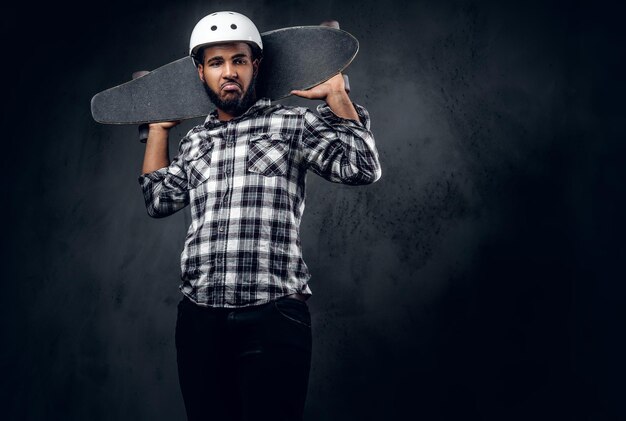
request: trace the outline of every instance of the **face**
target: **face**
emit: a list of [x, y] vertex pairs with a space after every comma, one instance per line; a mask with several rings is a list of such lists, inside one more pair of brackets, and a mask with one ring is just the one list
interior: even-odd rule
[[253, 61], [251, 48], [246, 42], [231, 43], [215, 45], [205, 48], [203, 60], [198, 66], [199, 77], [204, 83], [212, 102], [217, 106], [220, 119], [236, 117], [246, 111], [255, 102], [254, 84], [258, 68], [258, 60]]

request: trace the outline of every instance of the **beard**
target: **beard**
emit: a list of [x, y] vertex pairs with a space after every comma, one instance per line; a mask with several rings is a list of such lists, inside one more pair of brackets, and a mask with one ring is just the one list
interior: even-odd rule
[[256, 80], [256, 76], [254, 76], [245, 92], [239, 96], [233, 95], [231, 99], [223, 99], [205, 83], [203, 85], [212, 103], [221, 110], [233, 116], [239, 116], [247, 111], [256, 101], [256, 94], [255, 90]]

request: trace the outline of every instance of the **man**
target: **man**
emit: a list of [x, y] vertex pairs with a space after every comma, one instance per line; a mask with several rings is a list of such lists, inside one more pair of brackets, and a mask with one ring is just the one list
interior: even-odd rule
[[311, 322], [306, 300], [312, 293], [307, 283], [310, 276], [302, 257], [299, 232], [305, 197], [305, 176], [308, 169], [331, 181], [355, 185], [372, 183], [382, 175], [366, 109], [350, 102], [341, 74], [308, 91], [292, 91], [300, 97], [325, 100], [326, 105], [318, 107], [319, 116], [302, 107], [285, 107], [255, 96], [255, 79], [262, 65], [262, 40], [257, 28], [247, 17], [233, 12], [218, 12], [203, 18], [195, 27], [191, 37], [190, 52], [197, 62], [198, 74], [217, 110], [208, 116], [204, 124], [194, 127], [180, 142], [178, 154], [170, 163], [168, 156], [168, 130], [178, 122], [153, 123], [150, 127], [140, 181], [149, 214], [154, 217], [167, 216], [190, 204], [192, 218], [181, 257], [183, 299], [179, 302], [176, 332], [177, 358], [180, 384], [189, 420], [302, 420], [309, 374], [311, 353]]

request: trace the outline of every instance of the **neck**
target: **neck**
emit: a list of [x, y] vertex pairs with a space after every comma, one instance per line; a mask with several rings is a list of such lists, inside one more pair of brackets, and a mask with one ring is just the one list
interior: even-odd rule
[[218, 119], [221, 121], [229, 121], [236, 117], [236, 116], [225, 111], [219, 108], [217, 108]]

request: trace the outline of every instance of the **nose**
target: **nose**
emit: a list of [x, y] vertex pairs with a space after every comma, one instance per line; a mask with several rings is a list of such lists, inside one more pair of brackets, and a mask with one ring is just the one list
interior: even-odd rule
[[225, 78], [232, 79], [237, 77], [237, 74], [235, 66], [231, 63], [227, 62], [224, 64], [224, 68], [223, 77]]

